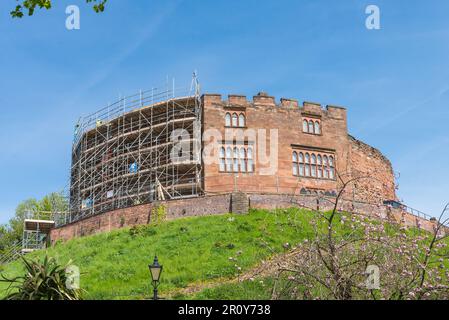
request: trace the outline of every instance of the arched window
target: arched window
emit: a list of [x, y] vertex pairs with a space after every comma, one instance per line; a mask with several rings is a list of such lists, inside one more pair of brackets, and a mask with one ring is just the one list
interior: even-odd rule
[[303, 120], [303, 132], [308, 132], [308, 122], [307, 120]]
[[330, 179], [334, 179], [335, 178], [335, 174], [334, 159], [331, 155], [329, 158], [329, 177]]
[[315, 121], [315, 129], [314, 133], [318, 135], [321, 134], [320, 124], [319, 121]]
[[319, 155], [317, 157], [317, 176], [318, 178], [322, 178], [323, 177], [322, 164], [322, 157], [323, 156]]
[[226, 171], [228, 172], [232, 172], [232, 160], [233, 156], [232, 154], [232, 150], [229, 146], [226, 150]]
[[296, 151], [294, 151], [292, 156], [293, 168], [293, 175], [296, 176], [298, 175], [298, 155]]
[[239, 116], [239, 127], [245, 127], [246, 125], [246, 119], [244, 114], [242, 112]]
[[241, 172], [245, 172], [247, 171], [246, 168], [247, 167], [246, 164], [247, 159], [246, 158], [246, 152], [244, 147], [240, 148], [240, 164]]
[[238, 125], [238, 115], [235, 113], [233, 113], [232, 118], [232, 127], [237, 127]]
[[227, 170], [226, 169], [225, 164], [226, 162], [225, 157], [226, 159], [225, 152], [225, 148], [223, 147], [221, 147], [219, 153], [219, 170], [223, 172]]
[[249, 146], [247, 151], [248, 163], [248, 169], [247, 167], [248, 172], [253, 172], [254, 170], [254, 166], [253, 153], [253, 149], [250, 147]]
[[231, 115], [230, 113], [226, 113], [225, 118], [225, 126], [230, 127], [231, 125]]
[[233, 171], [235, 172], [239, 172], [239, 151], [237, 147], [234, 147], [233, 154]]
[[327, 179], [328, 177], [329, 179], [328, 163], [328, 158], [329, 157], [325, 156], [323, 158], [323, 177]]
[[307, 152], [305, 155], [305, 176], [310, 176], [310, 156]]
[[314, 123], [311, 119], [308, 124], [308, 132], [313, 134], [314, 132]]
[[312, 154], [311, 159], [311, 175], [312, 177], [316, 177], [317, 173], [316, 175], [316, 155], [314, 154]]
[[299, 174], [300, 176], [304, 176], [304, 157], [303, 153], [299, 153]]

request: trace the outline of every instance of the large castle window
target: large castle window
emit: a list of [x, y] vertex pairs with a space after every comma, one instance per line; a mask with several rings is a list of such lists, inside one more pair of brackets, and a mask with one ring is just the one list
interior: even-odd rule
[[231, 146], [224, 146], [219, 149], [219, 172], [238, 173], [244, 173], [253, 172], [254, 170], [253, 151], [251, 147], [247, 146], [243, 146], [239, 147], [235, 145]]
[[316, 179], [328, 179], [335, 180], [335, 160], [334, 155], [316, 152], [309, 152], [293, 151], [292, 156], [292, 172], [294, 176], [315, 178]]

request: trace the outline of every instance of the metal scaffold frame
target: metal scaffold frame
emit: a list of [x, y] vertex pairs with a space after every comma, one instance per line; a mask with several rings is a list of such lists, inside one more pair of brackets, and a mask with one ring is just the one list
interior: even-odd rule
[[176, 88], [174, 80], [160, 89], [155, 88], [130, 96], [121, 98], [116, 102], [80, 120], [76, 126], [73, 144], [70, 189], [70, 211], [58, 225], [67, 224], [100, 213], [155, 201], [195, 197], [202, 194], [201, 138], [202, 110], [199, 82], [194, 74], [190, 88]]

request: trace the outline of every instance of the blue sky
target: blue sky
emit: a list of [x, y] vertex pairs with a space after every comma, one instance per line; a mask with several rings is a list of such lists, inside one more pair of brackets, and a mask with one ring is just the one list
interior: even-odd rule
[[[110, 0], [105, 13], [97, 15], [80, 0], [60, 1], [48, 12], [37, 11], [34, 17], [13, 21], [8, 13], [17, 3], [13, 0], [2, 0], [0, 7], [0, 222], [5, 222], [13, 215], [16, 205], [22, 200], [62, 189], [68, 182], [73, 127], [79, 116], [94, 111], [117, 98], [121, 94], [130, 94], [163, 82], [166, 77], [175, 77], [178, 83], [189, 83], [192, 71], [198, 70], [203, 91], [252, 95], [263, 90], [277, 97], [293, 97], [298, 99], [347, 106], [350, 133], [379, 149], [392, 161], [395, 171], [400, 173], [398, 196], [409, 205], [435, 216], [449, 199], [449, 136], [448, 132], [449, 108], [449, 2], [445, 0], [417, 1], [310, 0], [296, 1], [227, 0], [141, 1]], [[70, 4], [78, 4], [81, 10], [81, 30], [69, 31], [65, 28], [65, 7]], [[366, 30], [365, 25], [365, 7], [370, 4], [378, 5], [381, 11], [381, 30]]]

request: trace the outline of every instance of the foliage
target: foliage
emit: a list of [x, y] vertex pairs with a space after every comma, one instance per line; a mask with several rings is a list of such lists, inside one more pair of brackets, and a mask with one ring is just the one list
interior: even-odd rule
[[33, 198], [25, 200], [17, 206], [14, 217], [10, 219], [7, 225], [0, 225], [0, 254], [3, 252], [9, 250], [7, 249], [22, 240], [23, 233], [23, 222], [26, 218], [49, 219], [52, 212], [63, 212], [68, 209], [68, 205], [67, 201], [61, 193], [55, 192], [44, 196], [40, 201]]
[[[87, 292], [85, 298], [90, 299], [137, 299], [148, 298], [152, 293], [148, 267], [156, 253], [164, 269], [161, 280], [160, 290], [163, 297], [194, 282], [217, 281], [224, 278], [232, 279], [240, 272], [228, 258], [238, 256], [238, 265], [243, 273], [274, 254], [284, 252], [282, 245], [287, 242], [294, 244], [298, 243], [313, 232], [309, 222], [312, 216], [309, 211], [297, 209], [273, 211], [253, 210], [249, 215], [221, 215], [198, 217], [189, 217], [136, 228], [128, 228], [72, 240], [46, 250], [47, 254], [63, 262], [70, 260], [81, 269], [81, 286]], [[21, 265], [16, 262], [5, 267], [4, 273], [10, 277], [22, 274]], [[31, 257], [43, 257], [45, 251], [31, 253]], [[242, 231], [241, 224], [248, 226]], [[269, 235], [269, 239], [261, 240]], [[0, 296], [2, 291], [0, 283]]]
[[69, 281], [66, 271], [67, 266], [63, 267], [57, 264], [56, 259], [45, 256], [42, 263], [38, 261], [29, 261], [22, 257], [25, 268], [25, 275], [12, 278], [8, 278], [3, 275], [0, 281], [8, 283], [7, 295], [3, 298], [6, 300], [81, 300], [81, 290], [70, 288], [67, 284]]
[[163, 204], [157, 204], [159, 205], [155, 205], [152, 209], [151, 218], [152, 216], [152, 223], [154, 224], [158, 224], [166, 220], [167, 214], [167, 207]]
[[[35, 13], [36, 8], [49, 10], [52, 6], [52, 0], [17, 0], [20, 4], [17, 5], [13, 11], [11, 11], [11, 16], [14, 18], [21, 18], [24, 16], [24, 12], [31, 16]], [[93, 7], [94, 11], [98, 13], [104, 11], [107, 0], [86, 0], [86, 3], [94, 3]]]
[[[362, 216], [344, 214], [338, 211], [339, 202], [348, 184], [345, 182], [336, 199], [334, 209], [327, 214], [316, 211], [315, 218], [310, 221], [316, 233], [297, 247], [291, 263], [278, 268], [278, 278], [273, 289], [272, 299], [332, 299], [341, 300], [364, 299], [449, 299], [449, 276], [447, 236], [443, 233], [441, 220], [449, 205], [443, 211], [433, 233], [421, 230], [389, 225], [384, 222], [370, 220]], [[366, 283], [368, 266], [374, 266], [379, 269], [380, 281], [379, 286], [372, 286]]]

